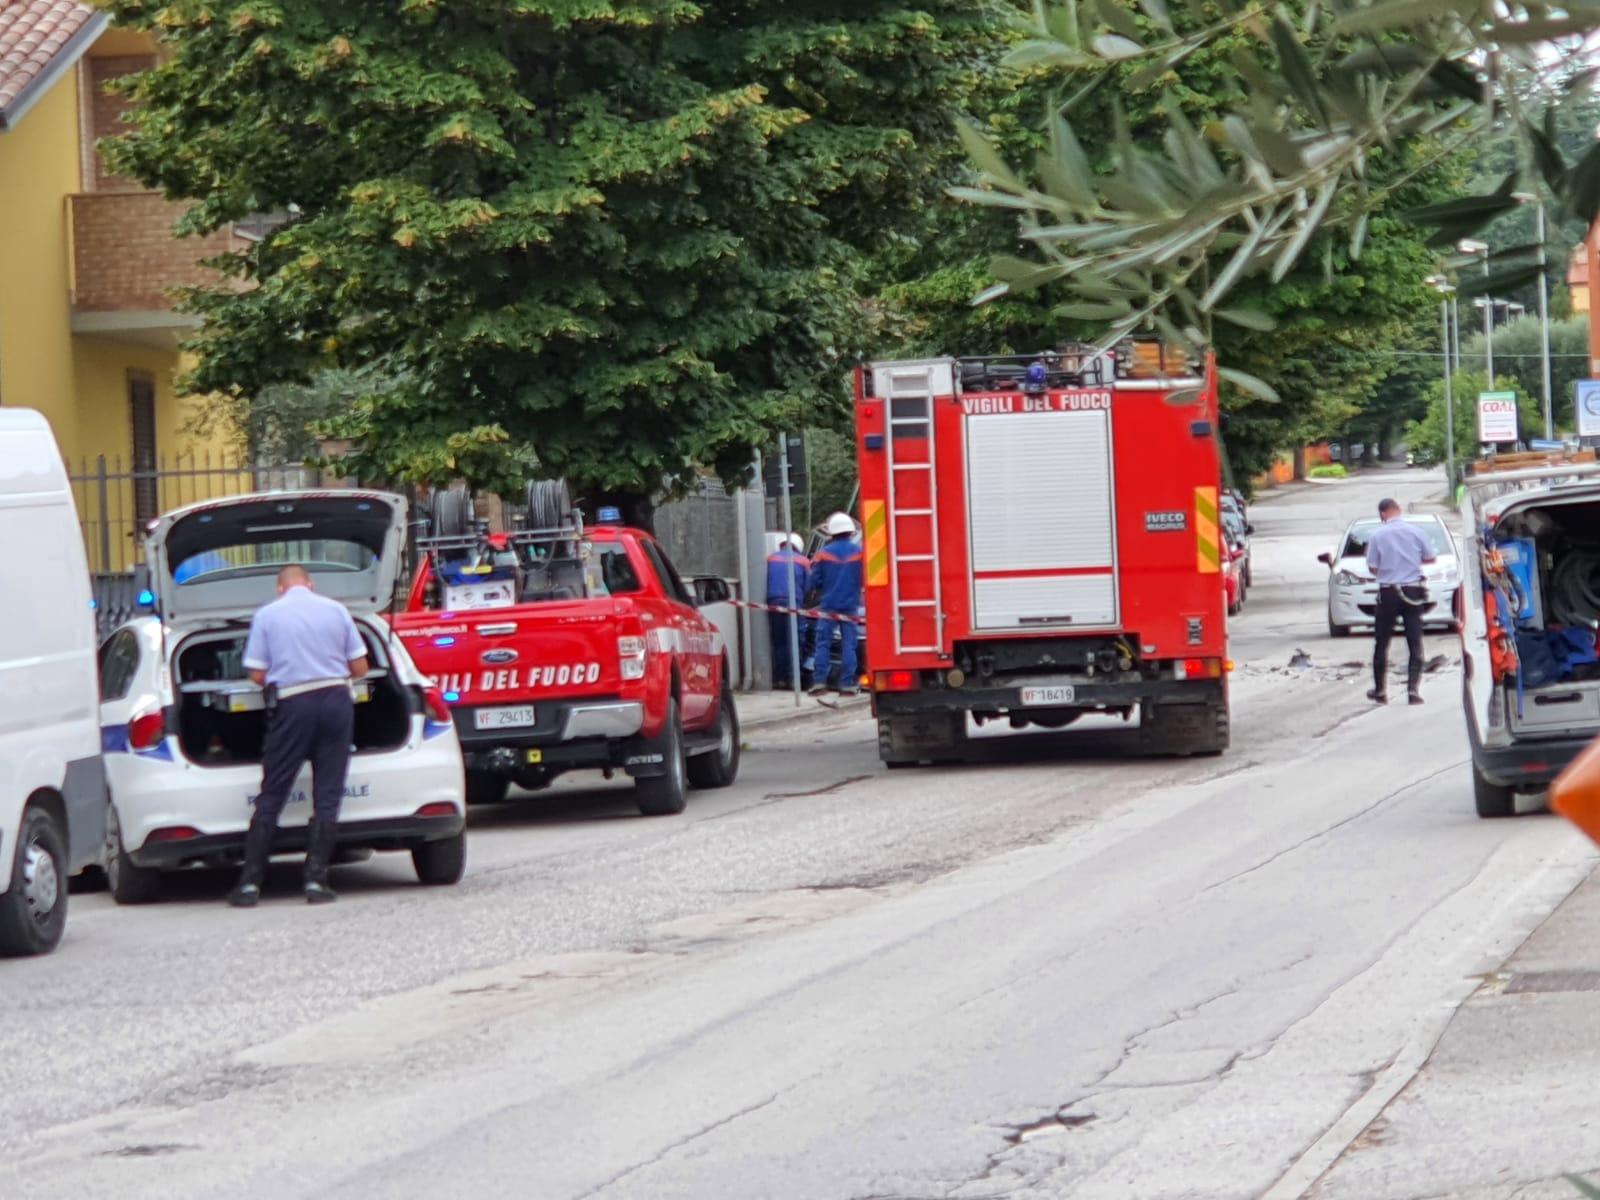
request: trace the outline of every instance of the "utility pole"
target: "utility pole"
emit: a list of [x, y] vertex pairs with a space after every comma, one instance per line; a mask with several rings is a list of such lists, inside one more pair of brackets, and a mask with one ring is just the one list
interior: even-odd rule
[[[792, 504], [789, 447], [791, 441], [785, 431], [781, 436], [781, 491], [785, 545], [789, 546], [788, 539], [793, 535]], [[801, 704], [801, 684], [802, 666], [799, 655], [798, 618], [790, 612], [786, 625], [790, 656], [790, 663], [794, 700], [797, 707]], [[801, 597], [794, 596], [792, 584], [793, 572], [790, 568], [790, 607], [800, 608]]]

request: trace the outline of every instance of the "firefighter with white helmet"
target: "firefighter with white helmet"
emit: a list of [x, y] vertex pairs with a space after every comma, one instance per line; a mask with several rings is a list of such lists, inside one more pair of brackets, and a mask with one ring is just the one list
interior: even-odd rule
[[855, 540], [856, 526], [850, 515], [836, 511], [823, 526], [829, 540], [816, 555], [812, 564], [812, 589], [818, 594], [817, 606], [825, 615], [817, 621], [812, 695], [828, 692], [834, 632], [838, 631], [841, 639], [839, 693], [845, 696], [856, 695], [858, 673], [857, 654], [858, 627], [856, 621], [861, 607], [863, 576], [863, 552], [860, 543]]

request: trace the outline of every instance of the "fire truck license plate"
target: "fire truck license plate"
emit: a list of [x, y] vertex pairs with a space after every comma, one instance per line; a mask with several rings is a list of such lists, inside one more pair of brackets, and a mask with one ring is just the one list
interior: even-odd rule
[[534, 706], [528, 706], [481, 709], [475, 713], [476, 729], [485, 730], [531, 726], [536, 724], [536, 711]]
[[1075, 687], [1069, 686], [1045, 686], [1025, 687], [1021, 689], [1021, 705], [1026, 706], [1059, 706], [1073, 703], [1075, 699]]

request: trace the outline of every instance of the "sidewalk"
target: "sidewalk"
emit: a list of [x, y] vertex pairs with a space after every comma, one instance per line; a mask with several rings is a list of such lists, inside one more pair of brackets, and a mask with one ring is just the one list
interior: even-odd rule
[[1487, 1200], [1581, 1200], [1579, 1191], [1560, 1177], [1570, 1173], [1600, 1184], [1600, 1108], [1594, 1096], [1600, 1065], [1600, 872], [1596, 869], [1455, 1014], [1423, 1069], [1353, 1144], [1311, 1193], [1320, 1200], [1379, 1200], [1386, 1197], [1454, 1197]]
[[797, 706], [792, 692], [767, 691], [739, 692], [736, 697], [741, 727], [746, 732], [792, 722], [804, 722], [826, 718], [865, 717], [871, 709], [869, 699], [865, 693], [845, 701], [832, 693], [825, 697], [830, 707], [803, 693]]

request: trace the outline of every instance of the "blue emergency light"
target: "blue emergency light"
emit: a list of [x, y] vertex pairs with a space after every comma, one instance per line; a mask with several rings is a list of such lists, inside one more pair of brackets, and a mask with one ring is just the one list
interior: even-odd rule
[[612, 506], [605, 506], [598, 509], [598, 522], [602, 524], [618, 524], [621, 520], [620, 508]]
[[141, 606], [150, 606], [154, 604], [155, 597], [152, 591], [148, 589], [144, 589], [138, 594], [137, 603]]
[[460, 692], [450, 691], [443, 693], [443, 699], [448, 703], [454, 703], [460, 700]]
[[446, 647], [453, 646], [456, 642], [456, 638], [452, 636], [442, 636], [434, 638], [434, 645], [437, 647]]
[[1048, 371], [1046, 365], [1040, 362], [1034, 362], [1027, 367], [1024, 386], [1025, 391], [1034, 392], [1045, 391], [1048, 386]]

